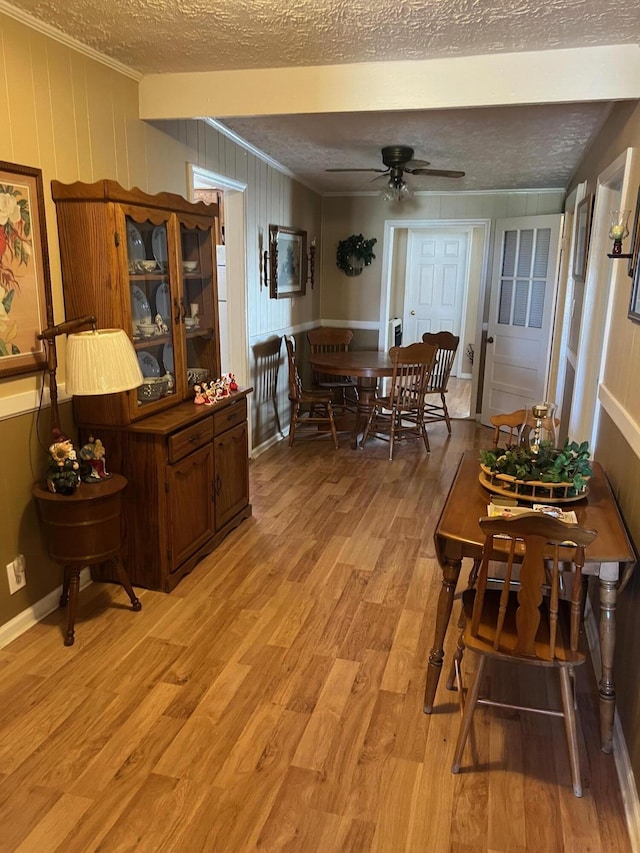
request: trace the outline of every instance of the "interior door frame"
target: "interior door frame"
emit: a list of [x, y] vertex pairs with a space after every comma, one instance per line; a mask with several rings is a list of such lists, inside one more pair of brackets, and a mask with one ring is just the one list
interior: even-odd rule
[[[388, 334], [390, 315], [394, 244], [396, 230], [463, 230], [471, 233], [474, 228], [482, 228], [482, 262], [478, 300], [478, 310], [473, 342], [475, 356], [472, 367], [471, 406], [470, 416], [477, 420], [479, 414], [475, 411], [480, 379], [479, 372], [481, 357], [483, 319], [487, 285], [487, 275], [490, 254], [491, 218], [465, 218], [463, 219], [425, 219], [415, 220], [411, 219], [385, 220], [384, 225], [382, 260], [382, 273], [378, 348], [385, 351], [389, 348]], [[467, 282], [468, 286], [469, 269], [471, 254], [471, 243], [468, 247]]]
[[[224, 189], [226, 262], [228, 274], [227, 299], [230, 328], [228, 332], [230, 362], [239, 385], [248, 386], [249, 380], [248, 317], [246, 307], [248, 303], [248, 282], [246, 273], [247, 231], [246, 198], [247, 184], [216, 173], [192, 163], [187, 163], [187, 191], [189, 200], [194, 201], [194, 189]], [[232, 282], [243, 282], [242, 286], [232, 286]]]
[[586, 271], [580, 338], [576, 360], [575, 377], [568, 429], [570, 438], [577, 441], [588, 441], [591, 448], [595, 450], [600, 416], [604, 373], [607, 357], [607, 342], [614, 302], [616, 286], [628, 285], [627, 264], [612, 262], [607, 256], [611, 243], [608, 233], [610, 226], [610, 211], [621, 208], [626, 201], [635, 198], [636, 186], [632, 179], [637, 163], [637, 149], [627, 148], [597, 178], [591, 233]]

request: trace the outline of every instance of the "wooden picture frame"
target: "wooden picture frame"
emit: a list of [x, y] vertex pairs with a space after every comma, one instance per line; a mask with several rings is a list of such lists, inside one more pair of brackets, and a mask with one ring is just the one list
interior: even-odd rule
[[640, 185], [638, 191], [635, 213], [631, 234], [630, 255], [628, 262], [628, 275], [633, 278], [635, 270], [640, 261]]
[[592, 194], [588, 194], [577, 206], [576, 217], [575, 238], [573, 260], [573, 278], [578, 281], [585, 282], [589, 246], [592, 212], [593, 198]]
[[632, 234], [631, 255], [629, 262], [629, 272], [632, 277], [632, 285], [628, 317], [635, 322], [640, 323], [640, 188], [639, 188]]
[[307, 232], [296, 229], [270, 225], [269, 230], [270, 294], [270, 298], [288, 298], [296, 296], [304, 296], [306, 292], [307, 268]]
[[53, 323], [52, 299], [42, 176], [41, 169], [0, 161], [0, 379], [38, 371], [46, 364], [45, 342], [37, 340], [37, 335]]

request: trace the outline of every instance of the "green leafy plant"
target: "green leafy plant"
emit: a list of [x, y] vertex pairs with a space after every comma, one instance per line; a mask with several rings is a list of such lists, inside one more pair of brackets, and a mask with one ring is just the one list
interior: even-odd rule
[[572, 483], [572, 494], [579, 494], [587, 484], [587, 478], [592, 475], [588, 442], [576, 443], [567, 440], [563, 448], [559, 449], [543, 443], [536, 454], [529, 447], [513, 446], [505, 450], [499, 449], [481, 451], [480, 462], [492, 472], [508, 475], [525, 482], [534, 481], [552, 484], [561, 483]]
[[[354, 235], [344, 240], [339, 241], [336, 256], [336, 265], [348, 275], [355, 275], [362, 271], [362, 266], [369, 266], [376, 257], [372, 250], [377, 241], [377, 238], [365, 239], [362, 234]], [[358, 265], [354, 264], [354, 259], [363, 263]]]

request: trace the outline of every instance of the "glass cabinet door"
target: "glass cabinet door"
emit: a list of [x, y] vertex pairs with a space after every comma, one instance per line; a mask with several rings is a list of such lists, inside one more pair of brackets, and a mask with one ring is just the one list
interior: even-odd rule
[[215, 236], [212, 228], [191, 227], [181, 221], [180, 226], [182, 281], [182, 299], [187, 379], [188, 387], [218, 379], [220, 374], [219, 343], [217, 334], [218, 324], [218, 315], [215, 258]]
[[[175, 335], [179, 320], [179, 309], [174, 304], [170, 287], [167, 220], [156, 222], [126, 215], [127, 258], [129, 283], [131, 335], [145, 382], [137, 389], [136, 407], [138, 411], [144, 407], [162, 408], [166, 403], [166, 398], [175, 398], [177, 387], [174, 361]], [[145, 216], [142, 209], [138, 215]]]

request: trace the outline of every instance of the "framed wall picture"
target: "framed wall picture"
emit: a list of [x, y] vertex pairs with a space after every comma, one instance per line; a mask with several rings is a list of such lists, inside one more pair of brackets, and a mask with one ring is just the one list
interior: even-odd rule
[[573, 277], [578, 281], [584, 282], [586, 273], [588, 254], [593, 200], [593, 196], [589, 193], [578, 205], [576, 215], [575, 237], [573, 263]]
[[640, 258], [640, 188], [639, 186], [633, 225], [631, 233], [630, 256], [628, 263], [628, 275], [633, 278], [635, 270], [638, 265]]
[[47, 363], [44, 342], [37, 339], [37, 335], [53, 322], [49, 263], [41, 170], [0, 160], [0, 379], [39, 370]]
[[632, 234], [631, 257], [629, 260], [629, 270], [632, 277], [632, 286], [630, 304], [628, 315], [631, 320], [640, 323], [640, 189], [639, 189]]
[[304, 295], [306, 291], [307, 265], [307, 235], [305, 231], [277, 226], [269, 225], [270, 288], [270, 298], [287, 298]]

